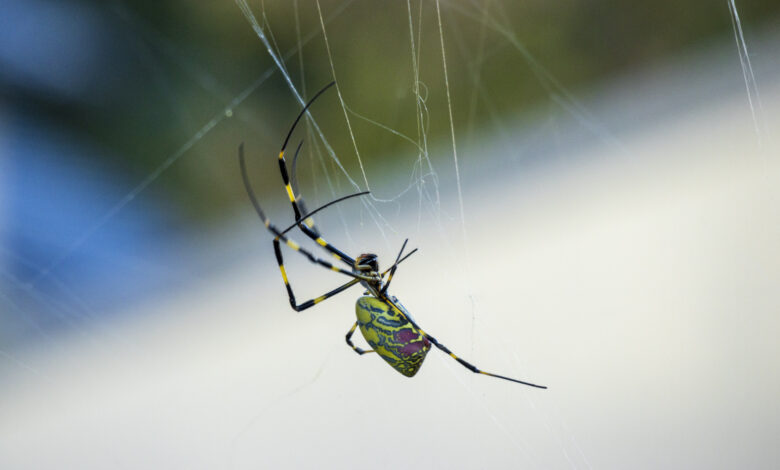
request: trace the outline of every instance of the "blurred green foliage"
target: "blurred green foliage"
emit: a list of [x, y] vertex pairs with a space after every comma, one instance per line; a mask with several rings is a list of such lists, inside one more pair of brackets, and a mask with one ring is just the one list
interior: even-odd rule
[[[715, 40], [734, 40], [727, 1], [677, 1], [631, 2], [608, 0], [515, 1], [511, 0], [442, 1], [442, 19], [457, 138], [467, 139], [484, 127], [551, 102], [551, 91], [521, 52], [520, 45], [564, 87], [574, 93], [614, 75]], [[142, 179], [190, 139], [243, 90], [274, 65], [235, 3], [170, 1], [113, 3], [107, 10], [125, 46], [115, 50], [124, 57], [131, 75], [116, 96], [99, 104], [42, 104], [66, 126], [117, 156], [116, 167], [126, 173], [129, 186]], [[410, 16], [406, 2], [320, 0], [333, 62], [344, 100], [353, 110], [418, 141], [410, 35], [411, 19], [428, 113], [428, 141], [450, 138], [435, 2], [412, 0]], [[244, 201], [235, 159], [238, 142], [246, 142], [248, 155], [266, 160], [252, 160], [257, 189], [283, 198], [273, 159], [291, 122], [300, 108], [277, 72], [254, 93], [201, 139], [149, 189], [154, 193], [171, 200], [187, 221], [215, 220], [237, 200]], [[331, 65], [322, 35], [317, 4], [309, 0], [251, 1], [250, 5], [283, 56], [292, 50], [287, 63], [292, 80], [308, 96], [332, 79]], [[398, 163], [404, 168], [418, 153], [412, 144], [376, 126], [351, 116], [357, 143], [370, 175], [388, 165], [376, 157], [408, 155]], [[331, 92], [312, 110], [351, 175], [360, 175], [344, 116], [335, 94]], [[780, 8], [777, 0], [737, 2], [747, 32], [776, 26]], [[301, 37], [308, 38], [299, 55], [294, 52]]]

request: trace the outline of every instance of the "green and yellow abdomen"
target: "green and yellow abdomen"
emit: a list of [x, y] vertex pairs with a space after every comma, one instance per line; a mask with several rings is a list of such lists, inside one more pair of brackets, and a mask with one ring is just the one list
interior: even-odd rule
[[391, 299], [395, 305], [389, 303], [373, 296], [364, 296], [357, 299], [356, 308], [358, 325], [365, 339], [374, 351], [396, 370], [406, 376], [411, 377], [417, 373], [431, 346], [429, 340], [408, 320], [409, 314], [395, 298]]

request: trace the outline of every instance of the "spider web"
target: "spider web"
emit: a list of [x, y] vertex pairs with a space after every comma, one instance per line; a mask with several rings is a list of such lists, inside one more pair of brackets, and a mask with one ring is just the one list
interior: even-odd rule
[[[496, 97], [484, 87], [481, 65], [489, 55], [486, 37], [497, 37], [521, 59], [545, 94], [552, 128], [564, 121], [574, 121], [592, 138], [605, 146], [622, 149], [620, 139], [544, 66], [544, 60], [533, 55], [505, 19], [500, 2], [405, 2], [400, 8], [408, 23], [408, 31], [402, 31], [410, 52], [407, 86], [415, 101], [407, 120], [415, 123], [410, 134], [392, 124], [386, 125], [364, 108], [354, 108], [350, 92], [344, 88], [339, 58], [344, 52], [331, 39], [345, 32], [332, 30], [331, 22], [345, 14], [354, 2], [348, 0], [327, 11], [321, 4], [293, 4], [297, 44], [277, 44], [273, 33], [275, 25], [263, 4], [250, 6], [246, 0], [234, 0], [237, 8], [267, 53], [268, 68], [237, 94], [230, 93], [223, 107], [207, 119], [192, 136], [163, 158], [160, 164], [91, 223], [58, 255], [43, 267], [17, 259], [37, 273], [26, 281], [3, 273], [9, 285], [52, 307], [66, 323], [74, 323], [79, 333], [97, 344], [104, 344], [103, 335], [127, 343], [127, 336], [120, 326], [108, 325], [96, 331], [88, 325], [100, 314], [56, 275], [56, 270], [124, 213], [176, 163], [186, 158], [216, 130], [231, 123], [255, 92], [280, 77], [290, 96], [302, 106], [317, 85], [307, 76], [306, 59], [301, 52], [304, 44], [322, 40], [352, 153], [335, 150], [315, 111], [307, 113], [304, 127], [308, 166], [301, 185], [312, 208], [347, 192], [370, 190], [372, 195], [360, 199], [357, 215], [338, 205], [331, 212], [338, 216], [339, 228], [318, 216], [318, 221], [343, 243], [375, 250], [369, 242], [381, 243], [387, 260], [409, 233], [410, 221], [417, 222], [412, 236], [434, 253], [460, 253], [442, 267], [459, 289], [457, 297], [444, 303], [448, 307], [456, 304], [456, 314], [435, 313], [441, 299], [419, 300], [431, 322], [469, 324], [469, 328], [436, 335], [446, 344], [469, 344], [470, 350], [452, 349], [490, 371], [502, 372], [480, 360], [485, 349], [496, 349], [513, 360], [502, 363], [507, 375], [534, 379], [524, 371], [542, 372], [523, 358], [530, 352], [513, 340], [512, 334], [501, 330], [497, 317], [483, 318], [482, 293], [471, 289], [485, 273], [475, 268], [481, 251], [472, 245], [483, 227], [472, 225], [473, 197], [477, 185], [489, 181], [472, 159], [479, 148], [502, 152], [504, 144], [484, 145], [485, 131], [478, 128], [477, 109], [481, 104], [496, 127], [487, 137], [510, 135], [515, 123], [495, 110]], [[544, 397], [509, 388], [487, 396], [472, 378], [446, 356], [434, 354], [439, 358], [427, 367], [445, 368], [451, 384], [457, 383], [467, 399], [468, 406], [451, 397], [451, 406], [464, 406], [467, 420], [476, 421], [471, 439], [479, 439], [478, 432], [498, 433], [506, 452], [502, 457], [539, 467], [591, 468], [590, 459], [580, 444], [582, 436], [570, 428], [558, 396]], [[260, 429], [267, 414], [318, 386], [335, 348], [317, 363], [317, 371], [290, 388], [279, 387], [232, 427], [229, 449], [219, 449], [217, 461], [238, 465], [251, 442], [266, 435]], [[380, 172], [373, 172], [361, 151], [356, 122], [368, 123], [409, 144], [414, 154], [407, 158], [402, 185], [387, 184]], [[756, 138], [759, 145], [768, 135], [758, 86], [736, 6], [733, 0], [728, 2]], [[24, 318], [50, 349], [62, 347], [38, 320], [29, 316], [29, 309], [0, 289], [4, 305]], [[505, 416], [505, 405], [519, 395], [541, 438], [533, 438], [523, 425]], [[0, 356], [14, 367], [50, 382], [54, 378], [13, 351], [0, 348]], [[473, 85], [468, 110], [456, 109], [452, 85], [454, 80], [469, 80]], [[440, 63], [423, 61], [421, 40], [432, 30], [439, 42]], [[463, 24], [477, 26], [479, 43], [474, 54], [458, 33]], [[453, 77], [450, 66], [465, 57], [473, 61], [468, 76]], [[427, 279], [409, 271], [420, 270], [431, 274], [431, 266], [411, 264], [401, 270], [417, 283]], [[37, 287], [43, 282], [56, 284], [66, 300], [40, 291]], [[432, 89], [421, 77], [423, 66], [427, 74], [437, 72], [441, 86]], [[430, 130], [432, 122], [447, 128], [446, 139], [433, 140]], [[316, 23], [303, 25], [298, 11], [305, 8], [316, 17]], [[194, 79], [212, 84], [207, 72], [192, 70]], [[432, 402], [441, 390], [416, 390]], [[457, 126], [454, 113], [468, 114], [466, 126]], [[432, 456], [446, 456], [445, 445], [434, 446]], [[445, 106], [429, 108], [434, 93]], [[552, 458], [538, 445], [551, 446], [558, 458]], [[16, 253], [4, 249], [4, 257], [18, 257]], [[290, 70], [296, 57], [299, 73]], [[306, 265], [299, 260], [291, 262], [295, 268]], [[403, 281], [393, 281], [397, 290]], [[311, 445], [311, 435], [303, 439]]]

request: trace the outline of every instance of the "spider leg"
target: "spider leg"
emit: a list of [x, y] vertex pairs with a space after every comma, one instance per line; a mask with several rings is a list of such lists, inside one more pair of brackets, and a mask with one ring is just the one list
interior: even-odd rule
[[[294, 211], [295, 219], [300, 221], [303, 213], [298, 203], [299, 198], [296, 197], [287, 169], [286, 161], [284, 157], [286, 148], [292, 134], [300, 120], [317, 98], [336, 82], [331, 82], [313, 96], [300, 112], [291, 127], [284, 142], [278, 157], [279, 166], [283, 182], [289, 199]], [[333, 257], [352, 267], [356, 261], [351, 257], [322, 238], [310, 219], [306, 218], [308, 220], [303, 220], [297, 225], [305, 235], [331, 253]], [[294, 160], [296, 159], [302, 145], [299, 144], [295, 153]]]
[[548, 387], [535, 384], [483, 371], [454, 354], [451, 350], [439, 342], [435, 338], [424, 331], [416, 323], [413, 319], [403, 313], [403, 310], [396, 305], [391, 299], [386, 297], [383, 299], [398, 309], [404, 317], [432, 343], [439, 349], [446, 353], [466, 368], [472, 371], [472, 372], [497, 378], [537, 388], [545, 389]]
[[305, 310], [331, 297], [336, 295], [361, 281], [358, 279], [353, 279], [342, 285], [320, 296], [302, 303], [301, 304], [297, 304], [292, 288], [287, 277], [283, 262], [280, 243], [278, 239], [274, 239], [274, 249], [282, 276], [288, 295], [291, 307], [298, 312]]
[[358, 355], [362, 355], [367, 353], [376, 352], [373, 350], [364, 350], [358, 347], [353, 344], [351, 338], [355, 331], [359, 323], [355, 322], [351, 329], [350, 329], [346, 335], [346, 342]]
[[389, 275], [387, 280], [381, 291], [381, 294], [384, 295], [387, 291], [392, 280], [394, 274], [400, 261], [407, 243], [408, 243], [408, 237], [404, 242], [394, 264], [392, 266], [389, 271]]
[[438, 348], [450, 356], [462, 365], [473, 372], [493, 377], [502, 379], [521, 384], [542, 389], [546, 389], [547, 387], [499, 375], [483, 371], [466, 361], [456, 355], [444, 345], [440, 343], [432, 336], [420, 330], [425, 337]]
[[[305, 214], [309, 212], [304, 201], [297, 182], [297, 165], [301, 147], [303, 145], [303, 141], [301, 141], [296, 149], [292, 162], [290, 170], [290, 183], [294, 193], [296, 196], [296, 201], [301, 212]], [[302, 220], [317, 236], [321, 236], [317, 228], [314, 221], [311, 217], [311, 213], [308, 217], [302, 215], [301, 220], [296, 219], [296, 227]]]
[[298, 204], [298, 200], [302, 200], [302, 198], [296, 196], [291, 184], [290, 180], [286, 167], [286, 163], [284, 157], [285, 149], [283, 148], [279, 154], [279, 164], [280, 170], [287, 194], [293, 208], [296, 220], [299, 221], [298, 226], [304, 234], [326, 250], [331, 253], [334, 258], [345, 263], [351, 267], [354, 266], [355, 260], [351, 257], [328, 242], [322, 237], [316, 229], [312, 220], [308, 217], [302, 217], [305, 213]]
[[327, 261], [317, 257], [294, 241], [288, 237], [276, 227], [271, 222], [262, 210], [252, 189], [247, 174], [243, 148], [243, 143], [239, 147], [239, 160], [243, 181], [248, 195], [258, 215], [267, 229], [275, 236], [274, 241], [275, 250], [282, 275], [286, 285], [288, 285], [288, 291], [292, 292], [288, 284], [281, 254], [280, 246], [280, 242], [284, 242], [289, 247], [305, 256], [310, 262], [320, 265], [333, 271], [341, 273], [354, 278], [356, 284], [359, 280], [370, 281], [374, 280], [371, 277], [358, 274], [352, 272], [338, 267]]
[[342, 201], [355, 197], [356, 197], [371, 193], [369, 191], [365, 191], [344, 196], [334, 200], [310, 212], [308, 212], [290, 226], [283, 230], [281, 233], [283, 235], [291, 230], [296, 227], [302, 222], [309, 218], [316, 213]]
[[389, 273], [395, 267], [405, 260], [418, 251], [418, 248], [416, 248], [404, 256], [393, 265], [389, 268], [382, 272], [381, 276], [383, 277]]

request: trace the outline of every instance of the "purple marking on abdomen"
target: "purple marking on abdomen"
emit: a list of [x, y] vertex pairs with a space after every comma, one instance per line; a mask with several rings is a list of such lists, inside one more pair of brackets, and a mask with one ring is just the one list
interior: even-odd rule
[[396, 341], [400, 343], [409, 343], [409, 342], [419, 338], [420, 334], [411, 329], [403, 329], [396, 332], [395, 337]]
[[413, 355], [425, 349], [426, 347], [422, 341], [415, 342], [409, 343], [401, 347], [400, 352], [402, 355], [409, 356]]

